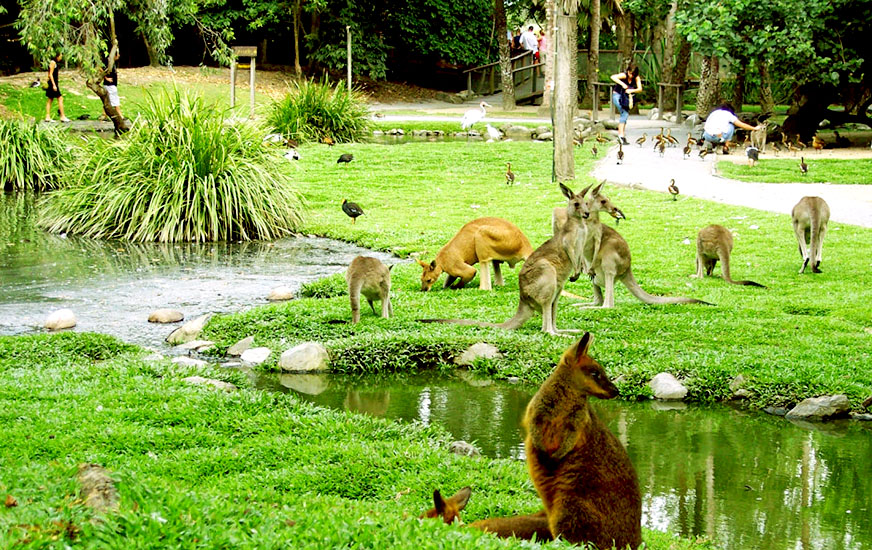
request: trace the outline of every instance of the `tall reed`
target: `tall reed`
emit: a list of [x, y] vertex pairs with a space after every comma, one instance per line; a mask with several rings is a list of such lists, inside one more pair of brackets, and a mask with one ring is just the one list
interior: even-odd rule
[[40, 191], [55, 188], [58, 184], [58, 175], [63, 166], [70, 162], [71, 155], [59, 128], [34, 124], [12, 119], [8, 120], [0, 119], [0, 185], [5, 190], [35, 190]]
[[67, 173], [69, 186], [46, 197], [40, 208], [39, 224], [50, 231], [73, 233], [91, 237], [137, 241], [186, 242], [274, 239], [287, 234], [299, 225], [303, 201], [288, 180], [288, 162], [278, 153], [263, 146], [261, 131], [247, 123], [225, 125], [223, 112], [202, 100], [174, 90], [150, 97], [142, 115], [123, 139], [115, 141], [93, 140], [86, 145], [80, 163]]
[[289, 91], [284, 98], [273, 103], [268, 119], [268, 124], [277, 132], [299, 141], [319, 141], [327, 137], [337, 142], [352, 142], [364, 137], [368, 128], [369, 113], [361, 94], [353, 89], [350, 93], [343, 83], [332, 88], [327, 82], [318, 83], [309, 79], [291, 83]]

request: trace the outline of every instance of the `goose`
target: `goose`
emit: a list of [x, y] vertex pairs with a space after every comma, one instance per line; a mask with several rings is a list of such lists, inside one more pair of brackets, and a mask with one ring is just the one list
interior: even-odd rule
[[461, 127], [465, 130], [472, 127], [476, 123], [482, 120], [486, 115], [485, 107], [493, 107], [484, 101], [481, 101], [479, 105], [479, 109], [470, 109], [465, 112], [461, 120]]

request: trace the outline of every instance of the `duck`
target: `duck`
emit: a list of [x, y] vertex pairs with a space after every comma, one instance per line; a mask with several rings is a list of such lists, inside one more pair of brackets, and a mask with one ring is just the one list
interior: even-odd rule
[[602, 135], [602, 134], [598, 132], [596, 136], [596, 141], [600, 143], [609, 143], [610, 141], [607, 137], [603, 136]]
[[804, 175], [808, 173], [808, 169], [809, 169], [808, 165], [804, 162], [804, 157], [801, 157], [800, 168], [802, 174]]
[[593, 157], [597, 157], [598, 153], [598, 149], [597, 149], [596, 145], [593, 145], [591, 149], [591, 152]]
[[484, 101], [481, 101], [478, 109], [470, 109], [465, 112], [461, 120], [461, 126], [463, 130], [470, 128], [476, 123], [483, 119], [486, 115], [485, 107], [493, 107]]
[[506, 163], [507, 167], [506, 174], [505, 173], [506, 179], [506, 184], [509, 185], [513, 185], [515, 181], [515, 175], [511, 170], [511, 164], [512, 163], [508, 162]]
[[666, 143], [665, 139], [659, 142], [657, 146], [659, 151], [659, 156], [663, 157], [665, 153]]
[[353, 159], [354, 158], [353, 154], [348, 153], [344, 153], [338, 158], [337, 163], [350, 163]]
[[701, 148], [699, 151], [698, 155], [700, 159], [704, 160], [704, 159], [708, 153], [709, 155], [709, 150], [706, 148]]
[[677, 200], [677, 197], [679, 193], [679, 189], [675, 183], [675, 179], [671, 179], [668, 188], [669, 193], [673, 196], [673, 201]]
[[666, 130], [666, 134], [663, 136], [667, 143], [673, 146], [677, 146], [679, 142], [678, 142], [677, 138], [673, 137], [671, 134], [671, 128], [667, 128]]
[[343, 199], [342, 205], [342, 209], [345, 214], [352, 218], [352, 222], [355, 223], [356, 222], [356, 218], [364, 214], [362, 208], [356, 203], [347, 201], [347, 199]]
[[688, 143], [683, 149], [683, 159], [688, 159], [691, 153], [691, 145]]
[[618, 141], [619, 146], [619, 150], [617, 153], [617, 164], [623, 164], [624, 157], [624, 153], [622, 148], [622, 144], [623, 145], [621, 140]]
[[820, 153], [824, 147], [825, 145], [824, 141], [816, 135], [812, 137], [812, 145], [814, 149], [815, 149]]
[[642, 147], [645, 142], [647, 139], [647, 133], [642, 133], [644, 134], [640, 137], [636, 139], [636, 144], [641, 147]]
[[583, 146], [585, 139], [582, 137], [578, 137], [580, 138], [574, 138], [573, 140], [573, 144], [578, 147], [579, 147]]
[[775, 152], [776, 157], [778, 153], [782, 151], [782, 147], [779, 143], [774, 141], [770, 144]]
[[321, 140], [322, 143], [327, 145], [329, 146], [333, 146], [335, 145], [335, 141], [329, 136], [323, 136]]

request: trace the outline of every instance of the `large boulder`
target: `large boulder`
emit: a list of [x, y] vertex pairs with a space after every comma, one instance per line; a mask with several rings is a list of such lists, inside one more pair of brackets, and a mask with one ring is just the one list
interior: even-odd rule
[[199, 335], [210, 318], [212, 314], [206, 314], [186, 323], [172, 332], [166, 339], [166, 342], [172, 345], [176, 345], [186, 343], [197, 339]]
[[238, 357], [240, 356], [253, 345], [254, 340], [254, 336], [249, 336], [241, 340], [236, 343], [229, 348], [226, 353], [229, 356]]
[[843, 417], [849, 414], [851, 409], [851, 405], [846, 395], [842, 394], [804, 399], [786, 414], [787, 419], [822, 420], [837, 417]]
[[679, 400], [684, 399], [688, 392], [687, 388], [684, 386], [670, 373], [662, 372], [657, 375], [648, 383], [653, 393], [655, 398], [666, 400]]
[[279, 286], [271, 290], [267, 298], [270, 301], [287, 301], [293, 299], [294, 295], [293, 291], [289, 287], [285, 286]]
[[506, 138], [513, 139], [530, 139], [533, 133], [533, 130], [527, 127], [518, 125], [512, 125], [503, 129]]
[[180, 311], [165, 308], [156, 310], [151, 313], [148, 318], [148, 322], [165, 324], [168, 323], [172, 323], [180, 321], [184, 319], [184, 315]]
[[472, 345], [459, 356], [454, 359], [454, 363], [460, 366], [472, 366], [477, 359], [502, 359], [503, 355], [496, 346], [482, 342], [480, 342]]
[[329, 354], [322, 344], [315, 342], [306, 342], [283, 352], [279, 360], [279, 367], [286, 372], [315, 372], [328, 370]]
[[184, 366], [198, 367], [199, 368], [208, 366], [208, 362], [202, 360], [189, 357], [185, 356], [179, 356], [172, 359], [172, 363]]
[[618, 120], [606, 119], [602, 121], [602, 123], [603, 127], [607, 130], [617, 130], [618, 128]]
[[69, 309], [62, 309], [52, 312], [46, 319], [44, 325], [45, 328], [52, 331], [75, 327], [77, 323], [77, 319], [73, 311]]

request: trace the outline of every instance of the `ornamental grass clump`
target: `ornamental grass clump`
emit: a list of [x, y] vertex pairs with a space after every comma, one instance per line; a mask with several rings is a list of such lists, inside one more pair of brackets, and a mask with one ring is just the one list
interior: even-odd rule
[[298, 141], [321, 141], [328, 138], [338, 143], [356, 141], [365, 136], [368, 128], [369, 114], [362, 95], [353, 89], [350, 93], [343, 83], [333, 87], [325, 82], [321, 83], [309, 80], [291, 83], [289, 92], [284, 98], [273, 103], [267, 122], [275, 131]]
[[223, 112], [198, 97], [191, 98], [177, 90], [150, 98], [142, 115], [124, 139], [114, 141], [90, 140], [79, 164], [67, 173], [68, 187], [47, 196], [40, 209], [39, 224], [51, 232], [64, 232], [96, 238], [169, 242], [189, 242], [273, 239], [286, 235], [300, 224], [301, 199], [288, 180], [289, 163], [278, 152], [263, 145], [261, 131], [246, 123], [225, 126]]
[[0, 149], [0, 183], [4, 190], [35, 190], [40, 191], [55, 188], [58, 184], [58, 174], [61, 168], [70, 161], [71, 155], [67, 147], [60, 129], [52, 127], [44, 127], [19, 120], [0, 120], [0, 141], [3, 145]]

